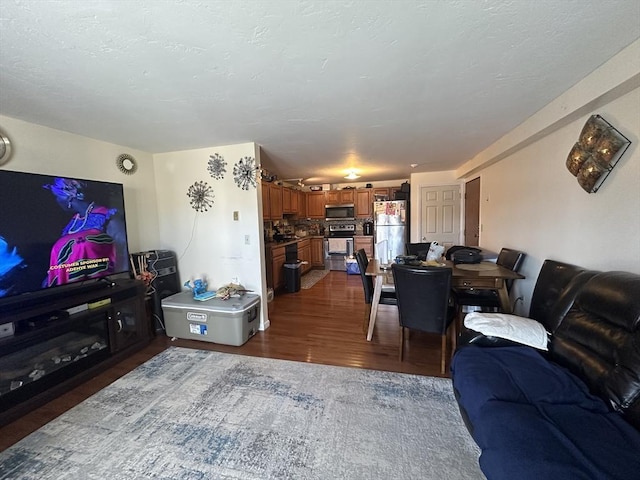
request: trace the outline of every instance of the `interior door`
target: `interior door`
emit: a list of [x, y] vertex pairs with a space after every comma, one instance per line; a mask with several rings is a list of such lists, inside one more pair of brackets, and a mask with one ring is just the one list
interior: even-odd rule
[[479, 246], [479, 240], [480, 227], [479, 216], [480, 194], [480, 176], [466, 183], [465, 188], [465, 201], [464, 203], [465, 209], [464, 244], [468, 246]]
[[446, 186], [421, 187], [420, 222], [420, 242], [431, 242], [436, 241], [446, 249], [451, 246], [459, 243], [460, 235], [460, 185], [450, 185]]

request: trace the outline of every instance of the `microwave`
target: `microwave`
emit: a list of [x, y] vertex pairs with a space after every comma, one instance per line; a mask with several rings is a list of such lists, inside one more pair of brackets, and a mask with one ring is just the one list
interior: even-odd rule
[[355, 211], [354, 204], [344, 204], [342, 205], [325, 205], [325, 220], [355, 220]]

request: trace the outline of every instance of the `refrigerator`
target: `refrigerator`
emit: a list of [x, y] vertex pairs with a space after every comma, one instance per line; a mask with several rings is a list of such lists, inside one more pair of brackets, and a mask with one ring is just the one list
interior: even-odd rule
[[373, 207], [374, 229], [374, 256], [382, 266], [393, 262], [397, 255], [405, 255], [405, 248], [408, 218], [407, 217], [407, 204], [406, 200], [396, 200], [392, 201], [384, 201], [374, 202]]

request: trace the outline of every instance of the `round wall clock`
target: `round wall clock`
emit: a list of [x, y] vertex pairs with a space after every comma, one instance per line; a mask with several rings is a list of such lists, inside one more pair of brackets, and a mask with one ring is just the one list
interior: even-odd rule
[[120, 154], [116, 160], [116, 164], [119, 170], [126, 175], [130, 175], [134, 173], [137, 169], [137, 165], [136, 161], [134, 157], [128, 154]]
[[11, 143], [8, 137], [0, 130], [0, 165], [2, 165], [8, 161], [11, 155]]

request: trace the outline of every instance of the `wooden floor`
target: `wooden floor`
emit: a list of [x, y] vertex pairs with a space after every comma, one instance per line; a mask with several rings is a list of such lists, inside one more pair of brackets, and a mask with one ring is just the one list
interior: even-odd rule
[[0, 451], [6, 448], [106, 386], [171, 345], [248, 355], [332, 365], [400, 372], [440, 377], [440, 336], [414, 332], [405, 344], [405, 355], [403, 363], [398, 360], [399, 334], [396, 306], [380, 305], [372, 342], [367, 342], [363, 327], [365, 307], [362, 283], [359, 275], [347, 275], [343, 272], [333, 271], [310, 289], [278, 295], [269, 305], [270, 328], [257, 334], [242, 346], [236, 347], [189, 340], [173, 340], [163, 335], [156, 336], [149, 346], [122, 362], [49, 403], [0, 429]]

